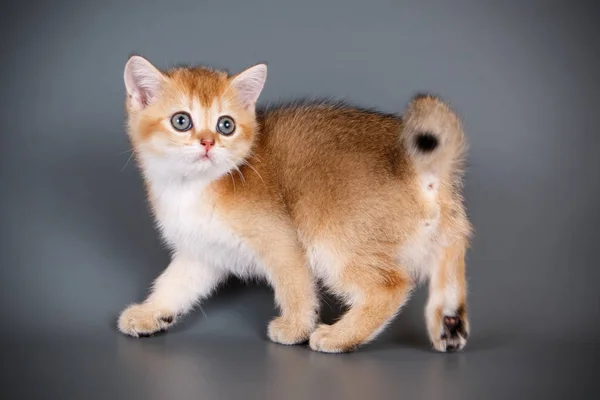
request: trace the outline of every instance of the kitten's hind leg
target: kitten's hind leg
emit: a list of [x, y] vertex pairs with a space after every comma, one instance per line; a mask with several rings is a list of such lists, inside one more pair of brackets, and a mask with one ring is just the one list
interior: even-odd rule
[[375, 338], [387, 325], [406, 301], [413, 286], [412, 278], [390, 258], [380, 255], [369, 257], [363, 260], [356, 260], [342, 271], [342, 276], [333, 290], [346, 299], [350, 309], [343, 315], [341, 319], [332, 325], [320, 325], [310, 338], [310, 346], [313, 350], [331, 353], [338, 353], [351, 351]]
[[118, 320], [118, 329], [123, 333], [134, 337], [147, 336], [159, 331], [165, 330], [174, 324], [179, 317], [191, 310], [198, 300], [209, 295], [224, 276], [224, 273], [180, 256], [175, 256], [169, 266], [155, 281], [151, 293], [143, 303], [130, 305], [121, 314]]
[[426, 309], [426, 319], [429, 336], [434, 348], [439, 351], [444, 352], [460, 351], [466, 344], [470, 327], [467, 313], [466, 302], [465, 258], [466, 246], [466, 240], [461, 240], [445, 249], [441, 261], [435, 268], [431, 277], [429, 288], [429, 297]]

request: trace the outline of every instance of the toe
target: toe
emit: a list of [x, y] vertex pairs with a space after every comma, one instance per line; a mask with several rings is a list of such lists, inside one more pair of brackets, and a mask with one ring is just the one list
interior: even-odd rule
[[306, 341], [309, 337], [310, 332], [312, 331], [312, 327], [305, 324], [299, 324], [293, 321], [287, 320], [281, 317], [278, 317], [271, 321], [268, 327], [268, 336], [271, 341], [282, 344], [289, 345], [299, 344]]
[[174, 318], [170, 313], [157, 310], [142, 304], [137, 304], [129, 307], [123, 311], [118, 320], [118, 328], [123, 333], [135, 337], [145, 337], [167, 328], [174, 322]]
[[309, 344], [312, 350], [329, 353], [344, 353], [353, 351], [357, 348], [357, 344], [352, 343], [332, 326], [321, 324], [310, 337]]

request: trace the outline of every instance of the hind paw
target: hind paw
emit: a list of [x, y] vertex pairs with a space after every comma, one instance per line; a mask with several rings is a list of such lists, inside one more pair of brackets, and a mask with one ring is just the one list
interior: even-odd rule
[[443, 316], [441, 323], [441, 333], [435, 338], [432, 337], [432, 342], [435, 349], [441, 352], [454, 352], [462, 350], [465, 346], [469, 335], [468, 328], [468, 324], [465, 318], [458, 315], [454, 315], [452, 316]]

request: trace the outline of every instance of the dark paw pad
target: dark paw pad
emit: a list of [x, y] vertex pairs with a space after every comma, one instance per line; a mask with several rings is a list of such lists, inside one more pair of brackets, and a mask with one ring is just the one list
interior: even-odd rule
[[444, 323], [445, 333], [448, 332], [451, 336], [455, 336], [458, 332], [461, 327], [462, 323], [461, 319], [458, 317], [453, 317], [445, 316], [444, 319]]
[[458, 351], [462, 349], [468, 336], [468, 332], [465, 328], [465, 324], [460, 316], [444, 316], [443, 321], [443, 331], [441, 337], [446, 343], [446, 351], [451, 352]]
[[173, 322], [174, 318], [171, 316], [165, 316], [160, 318], [161, 320], [162, 321], [168, 324], [171, 324]]

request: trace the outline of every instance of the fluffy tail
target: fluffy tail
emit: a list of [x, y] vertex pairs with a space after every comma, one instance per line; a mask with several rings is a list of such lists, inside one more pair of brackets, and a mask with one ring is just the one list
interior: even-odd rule
[[403, 117], [403, 130], [400, 137], [406, 150], [416, 169], [420, 173], [430, 173], [443, 180], [452, 180], [460, 177], [462, 171], [464, 158], [467, 150], [467, 145], [460, 120], [453, 110], [439, 98], [431, 95], [416, 95], [409, 105]]

